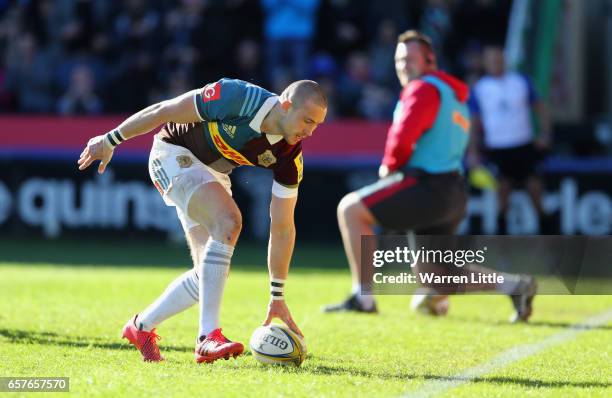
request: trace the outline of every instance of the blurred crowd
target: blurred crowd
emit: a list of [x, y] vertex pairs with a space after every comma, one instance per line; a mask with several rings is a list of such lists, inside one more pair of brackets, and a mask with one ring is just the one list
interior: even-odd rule
[[152, 103], [168, 98], [223, 77], [237, 77], [279, 92], [292, 80], [303, 78], [315, 79], [324, 86], [331, 100], [330, 117], [356, 117], [378, 120], [390, 119], [399, 90], [394, 68], [393, 57], [398, 33], [410, 28], [419, 29], [433, 38], [440, 67], [473, 83], [482, 73], [482, 47], [489, 42], [503, 43], [512, 0], [179, 0], [127, 0], [119, 2], [102, 0], [0, 0], [0, 111], [4, 113], [38, 113], [70, 115], [109, 113], [131, 113]]

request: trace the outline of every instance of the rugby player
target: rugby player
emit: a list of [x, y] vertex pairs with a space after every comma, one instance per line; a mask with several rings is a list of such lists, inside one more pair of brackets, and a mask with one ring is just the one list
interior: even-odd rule
[[[338, 205], [338, 221], [352, 276], [352, 294], [343, 302], [325, 307], [324, 312], [351, 311], [377, 313], [375, 301], [371, 295], [362, 294], [360, 279], [361, 261], [361, 235], [373, 235], [376, 227], [397, 231], [412, 231], [424, 235], [453, 235], [464, 216], [468, 197], [463, 177], [462, 162], [469, 140], [470, 122], [467, 102], [469, 91], [467, 85], [458, 79], [437, 69], [436, 58], [431, 41], [427, 36], [412, 30], [399, 35], [395, 56], [396, 73], [403, 88], [393, 116], [393, 122], [388, 132], [383, 160], [379, 170], [379, 181], [345, 196]], [[504, 284], [485, 283], [446, 287], [452, 292], [497, 289], [511, 296], [516, 312], [512, 320], [526, 320], [531, 314], [531, 304], [536, 291], [536, 281], [528, 276], [505, 274]], [[436, 314], [437, 302], [447, 293], [430, 289], [424, 294], [415, 296], [414, 309], [425, 308], [429, 313]], [[467, 265], [456, 272], [473, 272], [481, 274], [492, 274], [493, 270], [473, 265]], [[441, 274], [450, 271], [442, 266], [435, 266], [433, 271]]]
[[231, 195], [231, 184], [228, 174], [236, 167], [245, 165], [271, 169], [274, 177], [270, 210], [271, 223], [268, 251], [268, 265], [271, 284], [271, 295], [264, 324], [269, 324], [274, 317], [281, 318], [296, 334], [303, 335], [294, 321], [284, 300], [284, 286], [295, 242], [294, 209], [303, 172], [301, 141], [310, 136], [324, 120], [327, 112], [327, 99], [317, 82], [306, 80], [293, 82], [278, 96], [258, 86], [244, 81], [225, 78], [169, 100], [154, 104], [131, 116], [110, 132], [91, 138], [78, 159], [79, 170], [83, 170], [99, 159], [98, 173], [103, 173], [112, 158], [115, 148], [124, 141], [164, 125], [155, 136], [149, 159], [150, 177], [167, 205], [176, 207], [178, 217], [185, 231], [194, 267], [180, 276], [148, 307], [128, 321], [123, 330], [123, 337], [139, 349], [145, 361], [163, 361], [157, 342], [156, 327], [166, 319], [200, 302], [199, 327], [195, 349], [195, 359], [198, 363], [239, 356], [245, 347], [240, 343], [231, 341], [222, 334], [219, 319], [220, 306], [233, 252], [242, 227], [242, 215]]

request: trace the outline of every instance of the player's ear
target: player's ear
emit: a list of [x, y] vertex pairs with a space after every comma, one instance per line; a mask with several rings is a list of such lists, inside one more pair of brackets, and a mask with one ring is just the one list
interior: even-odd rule
[[435, 65], [437, 61], [435, 53], [431, 52], [430, 52], [427, 57], [427, 63], [430, 65]]
[[288, 99], [284, 99], [286, 100], [281, 100], [281, 108], [286, 112], [291, 108], [292, 104], [292, 102]]

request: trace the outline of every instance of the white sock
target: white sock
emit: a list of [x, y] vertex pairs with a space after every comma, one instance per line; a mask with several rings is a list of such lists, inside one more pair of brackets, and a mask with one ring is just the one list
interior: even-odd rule
[[199, 273], [201, 277], [199, 282], [200, 320], [199, 332], [198, 336], [206, 335], [219, 327], [219, 314], [225, 285], [229, 270], [230, 262], [235, 248], [209, 238], [205, 246]]
[[172, 316], [192, 306], [198, 302], [198, 277], [193, 268], [174, 280], [166, 289], [159, 298], [146, 309], [138, 315], [136, 322], [139, 328], [146, 331], [150, 331], [162, 322]]
[[358, 300], [363, 306], [364, 308], [369, 309], [374, 305], [374, 299], [372, 295], [361, 294], [361, 287], [359, 283], [360, 282], [353, 282], [352, 287], [352, 294], [355, 295]]
[[514, 293], [520, 282], [520, 276], [512, 274], [502, 273], [504, 279], [504, 283], [496, 285], [496, 290], [506, 294], [510, 294]]

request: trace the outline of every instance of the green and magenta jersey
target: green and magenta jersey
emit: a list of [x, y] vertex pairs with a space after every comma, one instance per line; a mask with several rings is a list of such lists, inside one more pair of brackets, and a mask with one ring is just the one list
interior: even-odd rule
[[271, 169], [274, 174], [274, 181], [288, 188], [297, 188], [303, 176], [303, 162], [301, 144], [290, 145], [279, 135], [269, 135], [261, 132], [261, 125], [265, 117], [278, 101], [278, 96], [256, 85], [240, 80], [225, 78], [194, 91], [194, 105], [201, 122], [182, 124], [173, 122], [165, 124], [158, 134], [161, 139], [169, 143], [187, 148], [203, 163], [220, 172], [227, 173], [236, 167], [245, 165]]

